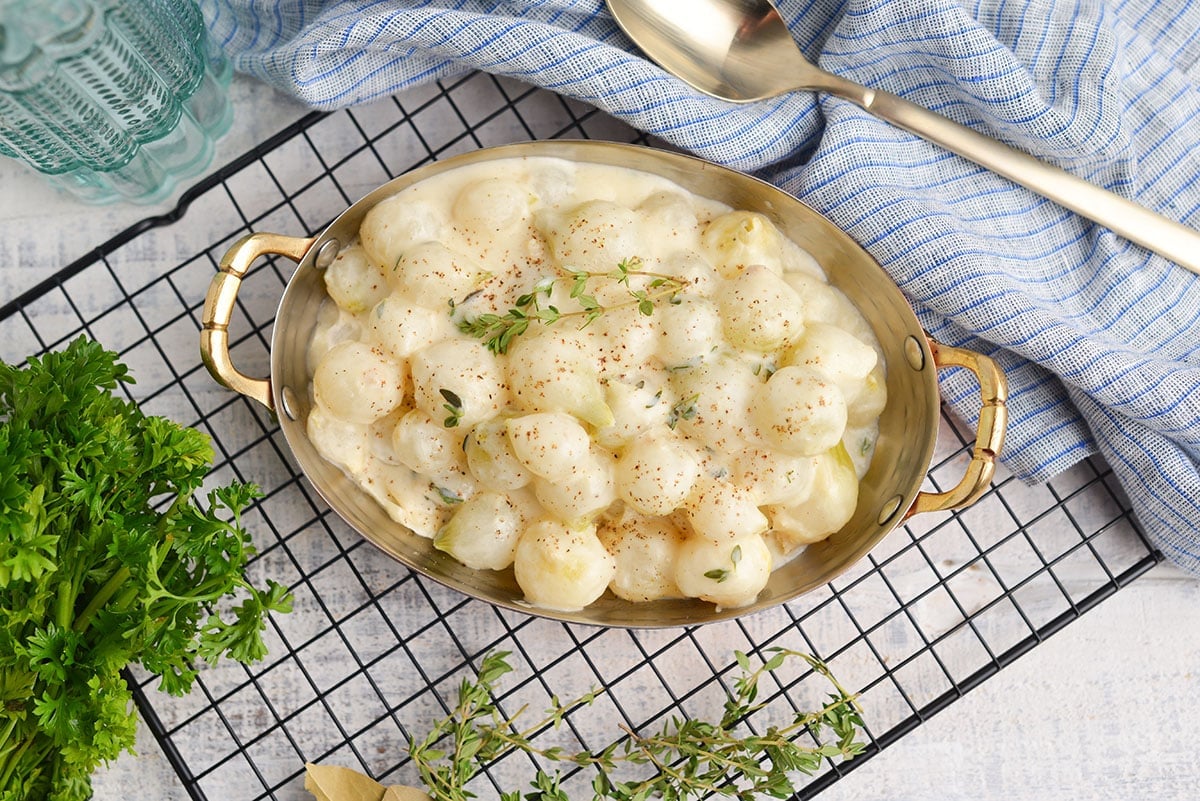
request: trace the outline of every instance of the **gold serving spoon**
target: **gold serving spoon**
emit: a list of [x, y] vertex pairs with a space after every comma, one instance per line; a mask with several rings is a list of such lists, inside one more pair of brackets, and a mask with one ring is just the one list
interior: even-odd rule
[[618, 25], [648, 57], [701, 92], [729, 102], [744, 103], [799, 90], [823, 92], [849, 100], [878, 117], [976, 163], [1031, 190], [1196, 273], [1200, 273], [1200, 233], [1140, 205], [890, 93], [863, 86], [820, 69], [805, 58], [771, 0], [605, 0]]

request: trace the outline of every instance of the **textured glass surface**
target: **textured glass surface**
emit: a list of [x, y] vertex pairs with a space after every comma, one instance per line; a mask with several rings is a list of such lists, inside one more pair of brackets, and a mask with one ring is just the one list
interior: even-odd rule
[[232, 117], [225, 92], [229, 77], [228, 66], [208, 45], [204, 23], [194, 3], [164, 3], [157, 0], [0, 0], [0, 153], [20, 159], [86, 200], [125, 199], [150, 203], [168, 193], [179, 178], [196, 174], [211, 161], [214, 138], [227, 131]]

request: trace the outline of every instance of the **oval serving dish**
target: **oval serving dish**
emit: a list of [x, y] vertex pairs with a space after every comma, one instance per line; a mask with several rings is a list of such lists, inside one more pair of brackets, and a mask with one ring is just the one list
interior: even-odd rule
[[[898, 287], [867, 252], [828, 219], [776, 187], [746, 175], [696, 158], [646, 147], [603, 142], [553, 140], [481, 149], [422, 167], [388, 182], [351, 206], [314, 238], [255, 232], [230, 247], [210, 287], [204, 308], [201, 348], [204, 363], [218, 382], [263, 404], [278, 415], [281, 428], [301, 470], [333, 510], [366, 539], [404, 565], [447, 586], [491, 604], [565, 621], [620, 627], [688, 626], [732, 618], [784, 603], [829, 582], [865, 556], [887, 534], [911, 515], [965, 507], [987, 490], [1006, 427], [1005, 379], [993, 360], [980, 354], [939, 344], [928, 338]], [[473, 570], [433, 547], [433, 542], [392, 520], [378, 504], [339, 469], [319, 455], [305, 432], [310, 402], [307, 345], [326, 295], [322, 273], [343, 246], [353, 241], [367, 212], [383, 199], [443, 171], [492, 160], [537, 156], [624, 167], [663, 176], [689, 191], [737, 209], [761, 213], [820, 263], [828, 278], [865, 316], [882, 348], [886, 366], [888, 402], [881, 416], [875, 455], [860, 485], [857, 509], [849, 522], [826, 540], [805, 547], [799, 555], [775, 569], [765, 589], [747, 606], [723, 610], [696, 598], [632, 603], [608, 594], [583, 610], [566, 612], [535, 608], [526, 603], [511, 571]], [[299, 263], [279, 302], [272, 336], [269, 378], [255, 378], [241, 373], [231, 361], [229, 331], [241, 282], [257, 258], [279, 254]], [[974, 449], [961, 481], [945, 493], [920, 491], [932, 458], [940, 420], [937, 370], [951, 366], [967, 368], [980, 384], [981, 407]]]

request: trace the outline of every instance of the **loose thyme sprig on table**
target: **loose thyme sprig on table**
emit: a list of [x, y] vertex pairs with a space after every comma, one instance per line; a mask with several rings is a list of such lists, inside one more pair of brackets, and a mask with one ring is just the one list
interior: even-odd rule
[[[771, 657], [756, 669], [744, 653], [735, 652], [742, 673], [727, 696], [719, 723], [673, 718], [655, 734], [645, 735], [626, 729], [625, 736], [599, 751], [569, 752], [559, 747], [539, 748], [532, 740], [540, 731], [561, 726], [569, 712], [592, 703], [601, 691], [593, 691], [563, 704], [556, 697], [542, 719], [521, 729], [516, 725], [525, 708], [507, 717], [494, 704], [496, 681], [512, 670], [506, 659], [508, 652], [493, 652], [484, 657], [476, 681], [462, 680], [457, 705], [447, 717], [435, 723], [425, 739], [411, 739], [408, 752], [431, 795], [440, 801], [465, 801], [473, 796], [466, 786], [488, 763], [519, 750], [543, 761], [593, 769], [593, 800], [633, 801], [659, 797], [683, 801], [712, 794], [748, 801], [766, 796], [784, 798], [795, 794], [791, 773], [814, 774], [827, 759], [850, 759], [863, 752], [864, 745], [856, 740], [862, 721], [855, 697], [842, 688], [824, 663], [809, 655], [783, 649], [770, 649]], [[765, 704], [757, 703], [759, 679], [781, 667], [790, 658], [800, 658], [834, 687], [827, 704], [817, 711], [797, 713], [788, 725], [768, 727], [762, 734], [740, 733], [735, 729]], [[538, 769], [528, 791], [502, 793], [502, 801], [571, 801], [560, 786], [561, 774]], [[649, 777], [629, 780], [616, 777], [618, 768], [650, 768]], [[814, 745], [802, 745], [793, 739], [806, 731], [814, 737]]]
[[[640, 313], [647, 316], [652, 315], [656, 301], [676, 295], [689, 284], [685, 279], [640, 269], [641, 260], [636, 258], [622, 260], [615, 270], [607, 272], [569, 271], [565, 278], [547, 278], [538, 282], [531, 291], [518, 297], [513, 308], [502, 314], [486, 313], [457, 322], [459, 330], [482, 340], [493, 353], [504, 354], [514, 338], [524, 333], [533, 321], [552, 326], [563, 319], [581, 319], [580, 329], [586, 327], [609, 310], [636, 305]], [[608, 306], [601, 305], [588, 290], [590, 281], [600, 278], [611, 279], [628, 288], [629, 300]], [[555, 285], [566, 278], [572, 282], [569, 297], [579, 304], [578, 310], [562, 311], [553, 305], [542, 305], [544, 299], [548, 299]], [[632, 289], [629, 281], [634, 275], [651, 279], [645, 289]]]

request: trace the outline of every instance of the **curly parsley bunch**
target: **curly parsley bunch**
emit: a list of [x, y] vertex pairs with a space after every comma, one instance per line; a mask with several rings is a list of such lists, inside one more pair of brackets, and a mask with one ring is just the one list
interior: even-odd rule
[[90, 776], [95, 767], [134, 745], [136, 725], [131, 693], [120, 672], [134, 663], [161, 677], [161, 688], [176, 695], [189, 691], [196, 676], [195, 662], [227, 656], [244, 663], [262, 658], [266, 651], [261, 635], [268, 612], [288, 612], [291, 600], [283, 586], [270, 581], [260, 589], [249, 582], [244, 571], [254, 551], [239, 514], [258, 495], [255, 487], [236, 483], [207, 492], [203, 504], [197, 498], [214, 456], [206, 435], [160, 417], [148, 416], [112, 390], [133, 380], [115, 355], [82, 336], [62, 351], [30, 359], [21, 367], [0, 363], [0, 801], [87, 799], [91, 795]]

